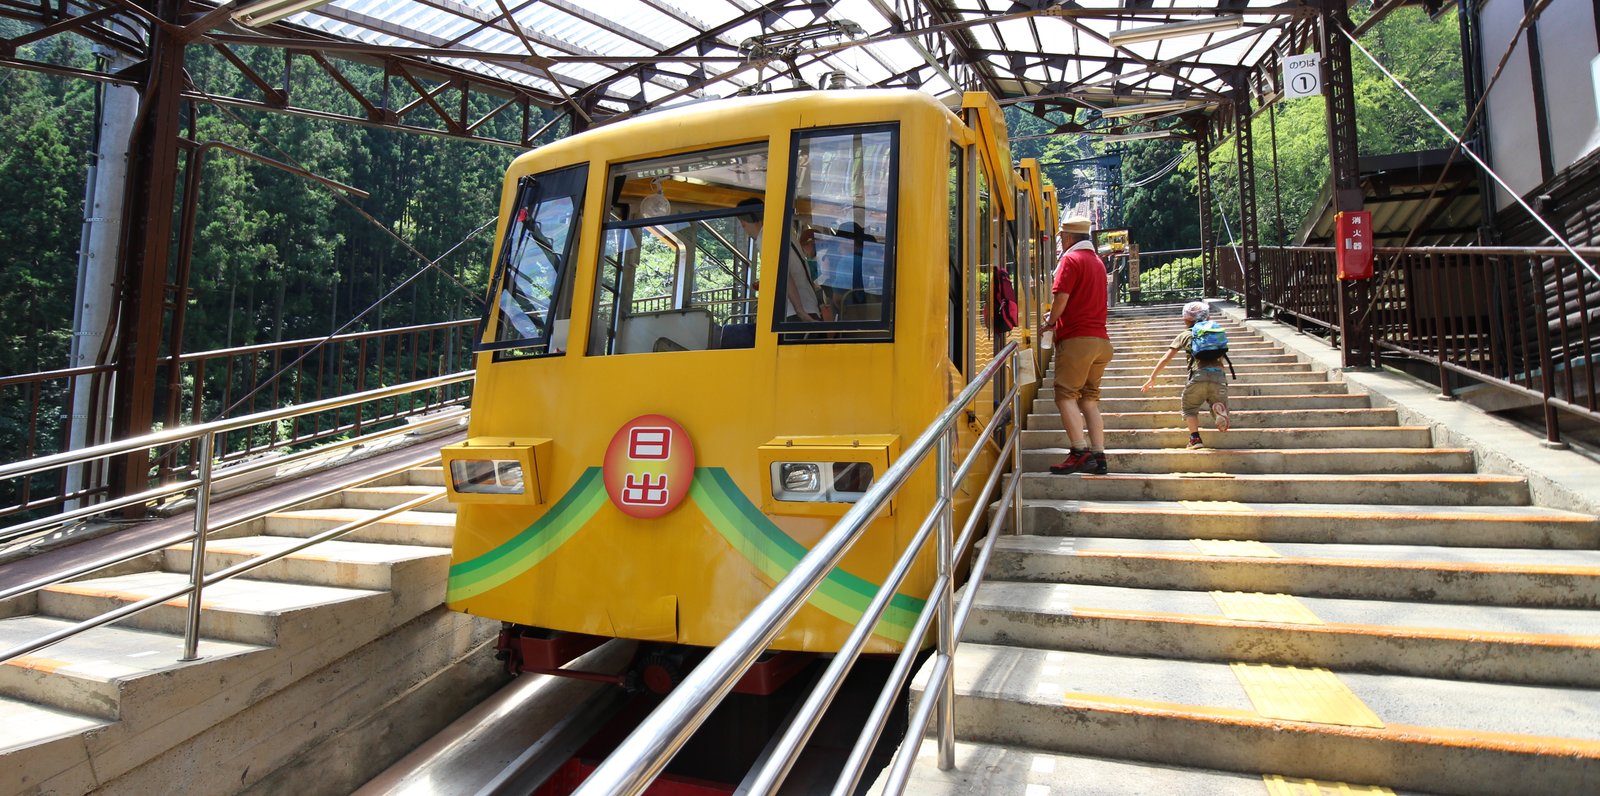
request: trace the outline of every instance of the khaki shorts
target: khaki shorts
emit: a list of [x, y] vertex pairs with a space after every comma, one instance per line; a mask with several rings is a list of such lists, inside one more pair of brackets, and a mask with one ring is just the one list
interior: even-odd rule
[[1058, 340], [1055, 344], [1054, 378], [1055, 398], [1099, 401], [1101, 380], [1104, 371], [1112, 359], [1114, 351], [1109, 340], [1099, 337], [1087, 336]]
[[1190, 381], [1185, 387], [1181, 397], [1181, 412], [1184, 417], [1197, 417], [1202, 409], [1207, 409], [1213, 403], [1227, 404], [1228, 392], [1226, 383], [1211, 381]]

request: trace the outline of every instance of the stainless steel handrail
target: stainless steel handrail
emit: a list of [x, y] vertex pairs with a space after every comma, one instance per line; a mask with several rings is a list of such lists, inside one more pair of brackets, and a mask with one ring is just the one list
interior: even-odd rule
[[[1013, 427], [984, 491], [978, 497], [973, 514], [981, 515], [1008, 453], [1015, 474], [1008, 495], [1014, 497], [1020, 474], [1020, 401], [1018, 344], [1012, 341], [989, 363], [887, 470], [750, 613], [663, 701], [580, 786], [577, 795], [637, 794], [649, 785], [755, 660], [767, 648], [931, 452], [938, 451], [939, 491], [934, 508], [900, 558], [750, 787], [749, 793], [771, 793], [777, 788], [838, 689], [846, 670], [858, 655], [929, 536], [937, 528], [939, 569], [930, 596], [896, 667], [902, 682], [936, 613], [939, 618], [934, 673], [926, 691], [939, 697], [926, 699], [918, 711], [940, 704], [940, 768], [953, 767], [953, 695], [948, 675], [956, 641], [957, 614], [953, 602], [954, 563], [961, 554], [953, 539], [953, 488], [960, 482], [950, 476], [951, 440], [955, 424], [983, 388], [1008, 364], [1013, 377], [1006, 401], [1011, 409], [996, 413], [957, 472], [967, 474], [997, 427], [1009, 417]], [[888, 708], [880, 694], [879, 708], [867, 725], [880, 733]], [[852, 754], [850, 780], [859, 779], [867, 755]], [[1007, 515], [1005, 504], [995, 510], [992, 528]], [[901, 750], [902, 756], [915, 756], [913, 741]], [[969, 591], [982, 575], [975, 569]], [[889, 703], [898, 685], [890, 684]]]
[[236, 418], [223, 419], [189, 426], [180, 426], [146, 435], [0, 465], [0, 479], [24, 476], [67, 465], [153, 447], [192, 440], [204, 435], [237, 430], [247, 427], [412, 392], [436, 388], [472, 380], [475, 376], [471, 370], [316, 401], [306, 404], [278, 408]]
[[[0, 466], [0, 478], [18, 477], [81, 462], [147, 448], [193, 440], [199, 441], [198, 477], [179, 486], [195, 489], [190, 582], [183, 587], [125, 606], [0, 653], [0, 663], [30, 653], [89, 630], [187, 594], [188, 604], [183, 660], [195, 660], [198, 649], [203, 587], [274, 561], [322, 541], [340, 536], [402, 512], [442, 498], [443, 490], [309, 538], [276, 553], [259, 556], [207, 576], [204, 572], [205, 543], [212, 530], [208, 518], [212, 486], [213, 449], [216, 435], [256, 425], [414, 392], [434, 389], [474, 379], [474, 373], [467, 371], [232, 418], [166, 430], [148, 435]], [[69, 571], [6, 590], [24, 594], [81, 575], [81, 566]], [[119, 562], [100, 561], [87, 571], [94, 571]], [[92, 513], [107, 511], [109, 504], [96, 504]], [[258, 468], [247, 466], [238, 469], [238, 473]], [[458, 415], [429, 422], [460, 419]]]
[[[338, 538], [400, 513], [414, 509], [443, 498], [446, 493], [442, 487], [432, 492], [384, 510], [375, 515], [350, 522], [312, 536], [279, 551], [255, 557], [199, 578], [199, 586], [209, 586], [263, 566], [322, 542]], [[91, 629], [116, 621], [188, 594], [191, 622], [199, 610], [200, 599], [195, 583], [174, 588], [78, 623], [34, 640], [0, 652], [0, 664], [20, 656], [29, 654]], [[198, 639], [186, 635], [184, 660], [196, 660]], [[203, 562], [192, 569], [203, 570], [204, 547], [197, 543], [192, 549], [193, 561]]]
[[[308, 493], [300, 493], [257, 509], [247, 514], [207, 528], [207, 535], [212, 535], [294, 506], [321, 499], [369, 482], [393, 476], [438, 459], [437, 453], [412, 459], [376, 472], [368, 472], [357, 479], [339, 482]], [[81, 562], [51, 575], [0, 589], [0, 601], [24, 595], [145, 556], [172, 546], [174, 542], [170, 536], [117, 554]], [[191, 487], [199, 481], [190, 481]]]
[[[470, 414], [466, 409], [453, 409], [418, 422], [325, 444], [291, 454], [230, 465], [223, 471], [213, 474], [216, 478], [225, 480], [271, 467], [282, 467], [348, 447], [365, 444], [392, 436], [422, 431], [462, 420]], [[0, 529], [0, 544], [10, 544], [23, 537], [57, 526], [116, 509], [142, 504], [188, 491], [200, 485], [198, 478], [170, 483], [120, 498], [93, 504]], [[0, 600], [7, 595], [0, 591]]]

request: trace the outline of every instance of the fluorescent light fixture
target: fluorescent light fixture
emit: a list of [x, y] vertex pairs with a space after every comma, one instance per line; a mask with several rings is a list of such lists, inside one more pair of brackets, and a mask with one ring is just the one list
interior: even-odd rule
[[330, 2], [332, 0], [261, 0], [248, 4], [232, 13], [232, 19], [242, 25], [254, 28], [268, 25], [295, 14], [310, 10]]
[[1112, 46], [1117, 47], [1181, 36], [1215, 33], [1243, 27], [1244, 21], [1242, 15], [1225, 16], [1120, 30], [1110, 33], [1107, 37]]
[[1101, 111], [1102, 118], [1115, 118], [1139, 114], [1157, 114], [1184, 110], [1192, 105], [1188, 100], [1174, 100], [1126, 106], [1115, 106], [1106, 108]]
[[1101, 139], [1108, 142], [1159, 139], [1167, 138], [1171, 137], [1171, 131], [1165, 130], [1119, 134], [1101, 134]]

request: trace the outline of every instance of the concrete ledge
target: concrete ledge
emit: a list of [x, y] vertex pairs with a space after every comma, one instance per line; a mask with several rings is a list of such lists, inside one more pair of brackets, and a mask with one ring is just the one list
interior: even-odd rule
[[1345, 371], [1338, 350], [1311, 336], [1295, 332], [1292, 328], [1275, 321], [1243, 321], [1244, 310], [1230, 302], [1211, 301], [1226, 316], [1238, 320], [1313, 366], [1328, 368], [1330, 379], [1344, 381], [1354, 391], [1368, 392], [1375, 408], [1395, 408], [1402, 425], [1430, 426], [1435, 446], [1471, 449], [1480, 472], [1521, 476], [1528, 480], [1531, 497], [1536, 505], [1600, 515], [1600, 463], [1573, 451], [1553, 450], [1543, 446], [1542, 439], [1510, 421], [1498, 418], [1464, 402], [1439, 400], [1436, 387], [1395, 371]]

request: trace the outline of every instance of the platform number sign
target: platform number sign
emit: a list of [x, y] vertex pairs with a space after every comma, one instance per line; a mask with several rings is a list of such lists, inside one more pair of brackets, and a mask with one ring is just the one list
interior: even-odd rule
[[1289, 99], [1317, 96], [1321, 93], [1320, 57], [1316, 52], [1291, 56], [1284, 59], [1283, 74], [1284, 96]]
[[695, 452], [687, 433], [679, 423], [660, 415], [644, 415], [630, 421], [617, 431], [608, 447], [603, 469], [603, 480], [612, 503], [625, 514], [640, 519], [648, 519], [668, 513], [686, 497], [691, 488], [694, 472]]

